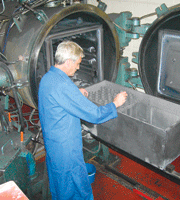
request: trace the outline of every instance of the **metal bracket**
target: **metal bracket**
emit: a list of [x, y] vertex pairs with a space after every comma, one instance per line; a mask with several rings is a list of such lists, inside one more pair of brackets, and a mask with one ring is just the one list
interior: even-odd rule
[[48, 21], [48, 17], [47, 16], [43, 10], [39, 10], [38, 12], [37, 10], [35, 14], [37, 19], [43, 24], [44, 24]]
[[141, 24], [143, 25], [133, 26], [132, 31], [139, 34], [140, 36], [144, 36], [144, 35], [148, 29], [151, 25], [152, 24]]
[[137, 64], [138, 64], [139, 52], [133, 52], [132, 54], [133, 58], [132, 61]]
[[29, 85], [29, 82], [27, 81], [17, 80], [19, 81], [13, 82], [15, 83], [11, 86], [4, 89], [5, 92], [9, 92], [12, 88], [16, 87], [20, 89], [23, 89], [21, 88], [25, 87]]
[[23, 27], [27, 17], [25, 15], [21, 14], [18, 15], [13, 18], [13, 20], [16, 26], [20, 33], [21, 32], [22, 32]]
[[150, 24], [145, 24], [141, 25], [140, 22], [140, 18], [132, 18], [132, 13], [130, 12], [124, 12], [120, 13], [120, 14], [118, 18], [117, 17], [114, 23], [118, 34], [119, 36], [119, 40], [121, 48], [122, 47], [128, 46], [128, 45], [132, 38], [133, 39], [139, 39], [139, 37], [144, 35], [150, 26]]
[[162, 4], [161, 6], [155, 9], [158, 17], [159, 17], [167, 13], [168, 11], [169, 13], [169, 10], [165, 4]]
[[99, 3], [97, 7], [103, 11], [105, 12], [106, 8], [107, 8], [107, 4], [106, 4], [103, 2], [99, 0]]
[[12, 139], [8, 140], [1, 148], [1, 151], [4, 156], [4, 150], [5, 146], [9, 143], [11, 143], [11, 144], [14, 148], [13, 140]]
[[48, 17], [47, 16], [43, 10], [37, 10], [39, 11], [35, 10], [28, 5], [26, 4], [28, 3], [23, 3], [22, 5], [27, 9], [33, 12], [38, 20], [43, 24], [44, 24], [48, 21]]

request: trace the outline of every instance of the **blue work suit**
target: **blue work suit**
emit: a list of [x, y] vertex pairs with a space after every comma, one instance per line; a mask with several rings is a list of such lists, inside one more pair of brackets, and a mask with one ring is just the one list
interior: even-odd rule
[[41, 80], [39, 88], [39, 100], [38, 104], [39, 110], [39, 115], [42, 129], [46, 152], [46, 161], [52, 197], [53, 200], [87, 200], [91, 199], [92, 193], [92, 189], [88, 179], [88, 175], [83, 156], [83, 152], [81, 128], [81, 124], [80, 119], [96, 124], [105, 122], [113, 118], [117, 117], [117, 112], [114, 103], [112, 103], [99, 107], [90, 101], [82, 94], [78, 88], [65, 73], [56, 67], [52, 66], [49, 71], [45, 74]]

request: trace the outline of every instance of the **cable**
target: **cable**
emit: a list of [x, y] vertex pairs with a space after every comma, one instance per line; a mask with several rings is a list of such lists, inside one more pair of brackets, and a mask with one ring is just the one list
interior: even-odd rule
[[[24, 127], [25, 127], [23, 115], [19, 100], [18, 95], [17, 87], [12, 87], [12, 90], [14, 97], [17, 108], [19, 115], [20, 122], [21, 126], [21, 131], [24, 132]], [[2, 62], [0, 62], [0, 67], [1, 67], [5, 70], [8, 75], [11, 85], [12, 86], [13, 86], [14, 82], [14, 80], [13, 76], [11, 72], [7, 66], [7, 65]]]
[[83, 150], [84, 149], [93, 154], [95, 154], [99, 152], [101, 147], [101, 143], [99, 141], [99, 145], [97, 150], [96, 151], [92, 151], [89, 149], [83, 146]]
[[126, 32], [130, 30], [127, 30], [123, 28], [114, 22], [112, 23], [120, 29]]
[[33, 110], [30, 115], [29, 118], [30, 123], [35, 126], [38, 126], [39, 128], [40, 124], [36, 124], [32, 122], [32, 117], [34, 114], [36, 110], [37, 109], [33, 109]]
[[1, 14], [5, 11], [5, 7], [4, 0], [2, 0], [3, 9], [0, 13]]
[[138, 90], [137, 89], [134, 85], [130, 80], [127, 80], [127, 82], [131, 85], [134, 90]]
[[12, 23], [11, 21], [8, 27], [7, 33], [5, 38], [4, 45], [2, 52], [3, 53], [4, 53], [6, 46], [7, 41], [9, 34]]
[[0, 102], [0, 118], [2, 129], [3, 130], [5, 130], [4, 127], [6, 127], [6, 132], [7, 131], [9, 130], [9, 121], [7, 116], [3, 109], [3, 107], [1, 101]]
[[[145, 18], [153, 16], [157, 14], [156, 12], [152, 13], [151, 13], [143, 16], [139, 18], [141, 20]], [[180, 4], [177, 4], [177, 5], [169, 7], [168, 9], [170, 10], [180, 7]]]
[[[1, 55], [0, 59], [2, 62], [8, 65], [9, 64], [14, 64], [18, 61], [11, 62], [8, 62], [7, 59], [4, 54], [0, 52], [0, 57]], [[2, 57], [3, 57], [3, 58], [2, 59]]]

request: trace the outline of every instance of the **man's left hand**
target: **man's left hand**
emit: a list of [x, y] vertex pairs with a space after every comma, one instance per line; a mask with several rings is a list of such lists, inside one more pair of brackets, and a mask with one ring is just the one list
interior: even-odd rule
[[88, 92], [83, 88], [81, 88], [79, 89], [82, 94], [86, 97], [88, 97]]

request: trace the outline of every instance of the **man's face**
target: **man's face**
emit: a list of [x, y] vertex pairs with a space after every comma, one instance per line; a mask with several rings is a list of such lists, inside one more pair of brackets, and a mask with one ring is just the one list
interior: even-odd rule
[[80, 58], [75, 61], [75, 62], [71, 60], [69, 60], [69, 71], [68, 75], [70, 76], [74, 76], [75, 73], [78, 69], [79, 71], [81, 60], [82, 62], [82, 58], [80, 56]]

